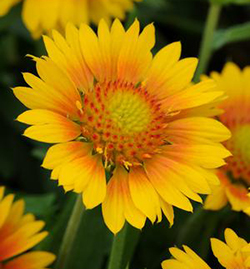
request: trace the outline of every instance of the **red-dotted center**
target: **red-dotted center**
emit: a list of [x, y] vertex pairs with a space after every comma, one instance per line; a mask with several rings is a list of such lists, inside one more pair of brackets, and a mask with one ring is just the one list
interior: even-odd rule
[[133, 165], [142, 163], [144, 159], [151, 158], [152, 155], [159, 151], [159, 147], [164, 143], [165, 116], [160, 107], [160, 103], [142, 87], [126, 83], [121, 83], [116, 81], [111, 83], [97, 83], [93, 90], [83, 96], [83, 101], [82, 108], [80, 112], [80, 120], [82, 128], [82, 135], [86, 138], [94, 143], [94, 147], [96, 151], [103, 154], [106, 160], [113, 162], [126, 163]]

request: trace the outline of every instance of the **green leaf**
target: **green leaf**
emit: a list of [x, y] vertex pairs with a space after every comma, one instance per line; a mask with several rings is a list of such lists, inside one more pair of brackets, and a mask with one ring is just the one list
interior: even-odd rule
[[230, 4], [243, 5], [250, 4], [250, 0], [210, 0], [211, 3], [215, 4], [226, 5]]
[[222, 47], [227, 44], [235, 42], [244, 41], [250, 39], [250, 22], [235, 26], [234, 26], [230, 28], [221, 30], [219, 30], [215, 33], [213, 43], [213, 49], [216, 50], [220, 49]]
[[47, 193], [49, 194], [30, 195], [26, 195], [21, 198], [23, 198], [25, 202], [25, 206], [26, 212], [32, 213], [36, 215], [36, 216], [43, 217], [49, 215], [53, 212], [55, 211], [54, 205], [55, 199], [55, 194], [53, 193]]
[[[107, 260], [110, 250], [112, 238], [113, 237], [104, 223], [101, 212], [100, 207], [98, 207], [92, 210], [86, 210], [83, 215], [77, 236], [72, 250], [72, 254], [69, 261], [70, 268], [79, 269], [86, 268], [99, 269]], [[73, 193], [68, 193], [65, 195], [67, 199], [60, 206], [62, 209], [60, 213], [55, 216], [47, 229], [49, 232], [49, 236], [44, 241], [39, 244], [39, 249], [50, 251], [57, 254], [61, 244], [63, 236], [75, 202], [76, 195]]]
[[72, 255], [70, 258], [69, 264], [71, 264], [71, 268], [78, 269], [86, 268], [97, 269], [101, 268], [108, 256], [110, 252], [111, 242], [113, 235], [109, 232], [108, 228], [104, 224], [101, 212], [100, 207], [92, 210], [88, 210], [84, 213], [81, 224], [79, 230], [78, 235], [73, 248]]

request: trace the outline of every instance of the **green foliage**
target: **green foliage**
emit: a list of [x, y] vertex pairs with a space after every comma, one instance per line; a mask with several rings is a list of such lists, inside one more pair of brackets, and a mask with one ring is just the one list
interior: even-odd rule
[[31, 212], [37, 216], [44, 218], [44, 217], [49, 216], [53, 216], [53, 215], [55, 212], [55, 202], [56, 198], [54, 193], [45, 193], [47, 194], [35, 195], [26, 195], [21, 198], [23, 198], [25, 202], [25, 206], [26, 212]]
[[215, 50], [219, 49], [228, 44], [241, 41], [250, 40], [250, 22], [249, 22], [242, 24], [227, 28], [228, 29], [222, 29], [217, 31], [214, 36], [213, 47]]
[[250, 0], [210, 0], [211, 2], [211, 3], [223, 5], [233, 4], [238, 5], [245, 5], [250, 4]]

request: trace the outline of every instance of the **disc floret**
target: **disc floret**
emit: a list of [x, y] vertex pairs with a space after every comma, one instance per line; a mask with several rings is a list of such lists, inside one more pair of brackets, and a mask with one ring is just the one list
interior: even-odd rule
[[163, 112], [161, 110], [159, 101], [149, 94], [145, 88], [140, 85], [136, 86], [131, 83], [125, 83], [117, 81], [113, 82], [96, 83], [94, 89], [82, 97], [82, 106], [79, 110], [82, 132], [82, 136], [94, 143], [94, 148], [97, 153], [103, 154], [105, 160], [114, 163], [121, 163], [127, 165], [135, 165], [142, 164], [143, 160], [149, 158], [160, 149], [157, 149], [164, 143], [163, 130], [165, 126], [165, 120]]

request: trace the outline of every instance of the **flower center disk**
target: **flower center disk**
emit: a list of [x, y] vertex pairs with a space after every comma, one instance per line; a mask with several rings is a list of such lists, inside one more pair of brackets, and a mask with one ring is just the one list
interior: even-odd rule
[[81, 117], [82, 132], [83, 136], [94, 143], [94, 147], [98, 153], [102, 153], [105, 159], [114, 163], [128, 163], [131, 165], [137, 165], [142, 163], [144, 159], [149, 158], [158, 151], [159, 147], [164, 143], [163, 129], [165, 128], [165, 117], [160, 107], [160, 103], [152, 96], [147, 92], [145, 88], [131, 84], [114, 82], [108, 83], [97, 83], [92, 91], [86, 94], [83, 98], [83, 109]]
[[227, 160], [227, 166], [224, 168], [232, 172], [235, 179], [241, 179], [247, 183], [248, 184], [250, 184], [250, 147], [249, 143], [250, 131], [250, 124], [246, 124], [242, 126], [239, 126], [232, 131], [232, 138], [225, 143], [227, 148], [232, 152], [233, 156], [229, 157]]
[[142, 131], [144, 131], [151, 120], [151, 112], [149, 107], [147, 103], [143, 100], [141, 98], [138, 94], [131, 92], [120, 91], [118, 91], [111, 97], [109, 109], [110, 113], [110, 117], [113, 121], [115, 125], [119, 128], [124, 135], [128, 135]]

